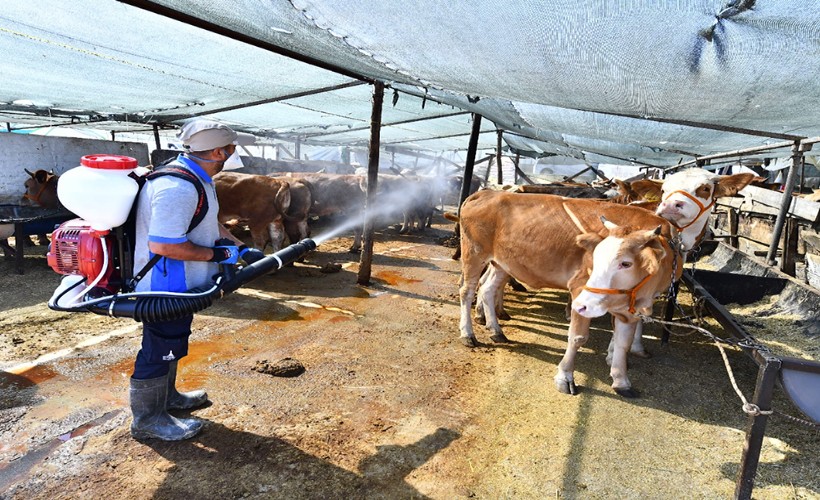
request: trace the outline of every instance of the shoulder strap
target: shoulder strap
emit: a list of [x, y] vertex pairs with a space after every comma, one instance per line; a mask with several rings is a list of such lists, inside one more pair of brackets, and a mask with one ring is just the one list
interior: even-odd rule
[[194, 214], [186, 232], [189, 233], [202, 222], [208, 210], [208, 206], [207, 197], [204, 188], [196, 175], [192, 172], [184, 168], [171, 165], [162, 165], [145, 176], [147, 181], [162, 176], [170, 176], [189, 181], [196, 188], [199, 199]]
[[[202, 222], [208, 210], [208, 206], [207, 197], [203, 186], [195, 174], [184, 168], [174, 166], [165, 162], [141, 178], [143, 183], [148, 180], [163, 176], [170, 176], [189, 181], [196, 188], [199, 199], [194, 214], [186, 232], [187, 235]], [[130, 282], [131, 289], [135, 288], [137, 283], [151, 270], [163, 256], [154, 254], [145, 266], [133, 276]]]

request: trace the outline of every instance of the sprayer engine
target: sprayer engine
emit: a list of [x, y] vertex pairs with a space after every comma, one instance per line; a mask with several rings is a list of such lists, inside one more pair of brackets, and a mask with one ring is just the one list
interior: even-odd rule
[[[57, 273], [67, 275], [79, 275], [85, 277], [87, 282], [91, 282], [102, 274], [102, 277], [95, 286], [108, 289], [112, 292], [116, 292], [116, 288], [110, 283], [115, 270], [113, 255], [113, 238], [100, 238], [107, 233], [92, 229], [88, 222], [82, 219], [74, 219], [61, 224], [52, 234], [52, 240], [47, 257], [48, 264]], [[103, 244], [105, 244], [108, 257], [106, 264], [103, 251]]]

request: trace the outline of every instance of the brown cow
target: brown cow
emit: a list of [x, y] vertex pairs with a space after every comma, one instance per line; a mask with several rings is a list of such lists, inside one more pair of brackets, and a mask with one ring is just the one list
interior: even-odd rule
[[[26, 205], [30, 205], [35, 204], [45, 208], [57, 208], [59, 205], [57, 194], [58, 175], [54, 174], [53, 170], [49, 171], [39, 169], [34, 172], [24, 169], [24, 170], [30, 177], [24, 182], [25, 192], [22, 197], [21, 204]], [[0, 248], [2, 248], [4, 254], [4, 258], [8, 259], [13, 258], [16, 254], [16, 250], [10, 246], [7, 238], [13, 234], [13, 225], [3, 225], [0, 228]], [[47, 234], [38, 235], [38, 240], [41, 245], [48, 242]], [[29, 237], [26, 237], [27, 242], [16, 242], [20, 249], [26, 243], [34, 245]]]
[[[512, 193], [491, 191], [479, 191], [467, 199], [461, 209], [460, 225], [461, 239], [462, 285], [460, 289], [461, 309], [460, 329], [462, 342], [469, 347], [477, 345], [470, 317], [470, 309], [484, 265], [492, 263], [489, 277], [478, 292], [478, 304], [482, 304], [486, 317], [486, 326], [495, 342], [507, 341], [498, 323], [494, 303], [498, 286], [504, 286], [510, 275], [531, 288], [549, 288], [568, 289], [570, 281], [582, 267], [585, 250], [575, 244], [575, 236], [582, 233], [603, 231], [602, 216], [618, 224], [627, 224], [634, 228], [654, 229], [661, 225], [664, 237], [671, 241], [672, 230], [667, 221], [641, 208], [581, 199], [564, 198], [552, 195], [532, 194], [524, 196]], [[584, 323], [577, 320], [571, 325]]]
[[21, 200], [23, 204], [35, 204], [47, 208], [55, 208], [59, 206], [59, 201], [57, 195], [57, 189], [58, 177], [53, 171], [48, 171], [41, 169], [34, 172], [24, 169], [26, 173], [31, 177], [24, 182], [26, 191]]
[[[634, 205], [648, 208], [655, 206], [662, 198], [671, 200], [668, 204], [660, 203], [657, 207], [657, 214], [671, 221], [682, 244], [684, 254], [694, 248], [704, 237], [710, 212], [717, 197], [732, 196], [754, 179], [754, 174], [739, 174], [727, 176], [721, 176], [698, 168], [681, 171], [671, 176], [661, 184], [652, 180], [634, 181], [628, 185], [619, 183], [622, 196], [619, 202], [632, 202], [631, 198], [639, 197], [647, 203]], [[496, 311], [496, 317], [509, 317], [503, 309], [503, 285], [495, 289], [496, 297], [476, 302], [476, 318], [479, 323], [485, 323], [485, 303], [492, 303]], [[642, 334], [635, 335], [631, 352], [642, 357], [650, 356], [642, 344]], [[491, 266], [480, 282], [493, 281], [499, 279], [492, 274], [496, 271]], [[479, 290], [479, 297], [484, 293]], [[599, 223], [596, 228], [601, 228]]]
[[389, 218], [399, 216], [403, 219], [399, 234], [406, 234], [416, 230], [421, 231], [432, 225], [432, 218], [437, 190], [434, 178], [409, 175], [379, 175], [376, 203], [379, 215]]
[[310, 230], [308, 222], [310, 210], [312, 209], [314, 201], [313, 191], [312, 185], [307, 181], [303, 179], [284, 176], [273, 176], [274, 179], [287, 183], [290, 189], [291, 201], [284, 220], [284, 230], [291, 244], [302, 240], [310, 236]]
[[610, 313], [613, 318], [613, 336], [610, 362], [612, 386], [617, 393], [626, 397], [637, 397], [627, 376], [627, 355], [640, 322], [638, 314], [651, 316], [655, 299], [682, 275], [681, 255], [661, 233], [668, 232], [668, 223], [663, 221], [654, 229], [638, 229], [626, 226], [618, 226], [604, 220], [606, 238], [596, 233], [585, 233], [576, 237], [576, 243], [586, 250], [581, 267], [568, 283], [573, 300], [566, 352], [558, 366], [554, 379], [558, 391], [575, 395], [574, 368], [577, 351], [588, 340], [590, 319]]
[[307, 173], [295, 172], [286, 174], [290, 177], [307, 181], [312, 188], [313, 202], [310, 214], [319, 217], [343, 215], [348, 218], [353, 232], [354, 240], [350, 252], [359, 252], [361, 248], [363, 221], [363, 211], [365, 203], [367, 177], [345, 174]]
[[289, 184], [266, 176], [231, 172], [221, 172], [213, 177], [219, 204], [219, 222], [224, 222], [236, 218], [246, 222], [253, 238], [253, 245], [262, 252], [270, 241], [274, 252], [282, 248], [285, 236], [284, 217], [289, 208], [291, 200]]

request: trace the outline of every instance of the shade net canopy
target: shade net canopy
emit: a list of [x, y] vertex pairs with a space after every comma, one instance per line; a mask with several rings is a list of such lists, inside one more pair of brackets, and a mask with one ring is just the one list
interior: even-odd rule
[[706, 0], [603, 2], [593, 0], [520, 2], [474, 1], [431, 2], [364, 0], [126, 0], [29, 1], [7, 0], [0, 16], [0, 73], [0, 119], [15, 128], [63, 124], [119, 131], [145, 129], [146, 124], [172, 128], [191, 116], [207, 116], [263, 137], [297, 140], [319, 145], [360, 146], [368, 142], [373, 80], [387, 84], [383, 115], [382, 144], [431, 151], [466, 149], [471, 125], [470, 112], [484, 116], [478, 149], [494, 149], [497, 129], [503, 129], [506, 147], [523, 154], [568, 156], [585, 162], [668, 166], [698, 156], [820, 136], [820, 80], [816, 78], [820, 57], [820, 3], [802, 1]]

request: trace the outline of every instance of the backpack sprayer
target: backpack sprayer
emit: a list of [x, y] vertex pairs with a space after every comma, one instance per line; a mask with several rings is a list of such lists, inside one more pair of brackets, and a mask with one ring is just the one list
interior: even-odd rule
[[[81, 217], [61, 224], [52, 234], [52, 240], [47, 258], [49, 264], [57, 273], [66, 275], [47, 304], [53, 310], [71, 312], [88, 312], [115, 317], [130, 317], [137, 321], [169, 321], [203, 310], [212, 304], [213, 300], [233, 291], [250, 281], [293, 262], [318, 246], [312, 239], [304, 239], [237, 271], [233, 265], [222, 265], [211, 287], [196, 288], [183, 292], [135, 292], [132, 277], [133, 255], [133, 236], [125, 226], [141, 185], [139, 179], [147, 170], [139, 171], [136, 159], [124, 156], [106, 155], [82, 156], [81, 166], [71, 169], [62, 175], [58, 184], [58, 198], [64, 207]], [[214, 244], [232, 244], [221, 240]]]

